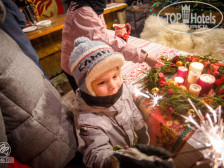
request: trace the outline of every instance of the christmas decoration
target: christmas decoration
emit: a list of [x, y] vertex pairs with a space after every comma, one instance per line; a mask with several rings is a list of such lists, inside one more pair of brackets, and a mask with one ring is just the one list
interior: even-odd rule
[[187, 88], [183, 85], [179, 86], [179, 89], [181, 89], [186, 92], [187, 92]]
[[168, 86], [171, 87], [175, 86], [176, 88], [178, 85], [178, 83], [177, 82], [173, 80], [169, 80], [168, 82]]
[[188, 116], [192, 116], [194, 119], [196, 116], [196, 111], [195, 113], [194, 109], [189, 109], [187, 112]]
[[156, 94], [160, 91], [158, 87], [153, 87], [155, 88], [152, 88], [151, 92], [152, 94]]
[[178, 66], [183, 66], [183, 62], [181, 61], [177, 61], [176, 64]]
[[[205, 56], [201, 57], [197, 56], [175, 56], [174, 58], [169, 60], [165, 61], [165, 65], [159, 69], [152, 68], [147, 71], [144, 80], [143, 89], [150, 92], [155, 89], [157, 91], [158, 96], [162, 96], [162, 98], [158, 100], [157, 107], [160, 110], [164, 113], [168, 113], [172, 112], [172, 116], [180, 119], [179, 114], [184, 115], [190, 114], [189, 109], [191, 109], [191, 105], [189, 104], [188, 99], [190, 98], [198, 109], [202, 109], [206, 113], [207, 111], [204, 102], [208, 103], [212, 108], [216, 108], [220, 105], [224, 107], [224, 64], [219, 63], [217, 60], [209, 59], [209, 56]], [[177, 74], [178, 66], [175, 64], [179, 61], [182, 61], [184, 66], [189, 69], [189, 65], [193, 62], [198, 62], [199, 58], [203, 61], [201, 61], [204, 67], [202, 74], [210, 72], [211, 73], [218, 72], [220, 73], [216, 76], [216, 80], [214, 84], [212, 89], [216, 92], [211, 95], [207, 94], [202, 97], [198, 97], [188, 92], [186, 86], [182, 85], [178, 86], [177, 82], [172, 79], [172, 75]], [[170, 79], [166, 81], [166, 77]], [[173, 109], [171, 111], [167, 109]]]
[[161, 61], [166, 62], [167, 60], [168, 59], [164, 56], [161, 56], [160, 59]]
[[147, 88], [150, 92], [152, 88], [157, 87], [159, 88], [165, 86], [167, 84], [165, 78], [164, 74], [159, 71], [159, 69], [153, 68], [151, 68], [150, 71], [146, 72], [148, 73], [144, 79], [143, 79], [145, 83], [144, 88]]

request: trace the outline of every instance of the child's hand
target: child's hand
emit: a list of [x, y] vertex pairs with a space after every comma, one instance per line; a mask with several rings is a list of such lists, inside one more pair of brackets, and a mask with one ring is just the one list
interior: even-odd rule
[[170, 153], [164, 149], [160, 147], [150, 146], [141, 144], [143, 145], [140, 145], [140, 144], [133, 147], [126, 150], [127, 149], [122, 149], [117, 151], [113, 156], [119, 161], [120, 168], [149, 168], [147, 167], [154, 168], [173, 168], [175, 167], [173, 161], [174, 160], [170, 157]]
[[164, 66], [164, 64], [161, 60], [154, 56], [149, 56], [148, 53], [144, 61], [145, 62], [152, 68], [161, 68], [159, 67]]

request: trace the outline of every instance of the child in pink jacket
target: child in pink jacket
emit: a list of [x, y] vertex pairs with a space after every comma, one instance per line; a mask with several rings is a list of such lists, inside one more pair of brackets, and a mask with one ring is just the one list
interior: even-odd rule
[[106, 8], [106, 0], [96, 0], [98, 1], [92, 0], [72, 0], [67, 12], [63, 29], [62, 34], [61, 62], [61, 66], [68, 78], [70, 83], [74, 90], [78, 89], [76, 85], [69, 68], [69, 58], [71, 53], [74, 48], [74, 40], [79, 37], [83, 36], [87, 37], [92, 40], [96, 40], [105, 42], [107, 44], [111, 47], [116, 51], [122, 53], [127, 61], [139, 62], [140, 63], [145, 61], [149, 66], [154, 67], [159, 67], [163, 65], [161, 61], [155, 57], [150, 56], [139, 48], [130, 44], [126, 42], [120, 38], [114, 36], [107, 28], [103, 15], [104, 8]]

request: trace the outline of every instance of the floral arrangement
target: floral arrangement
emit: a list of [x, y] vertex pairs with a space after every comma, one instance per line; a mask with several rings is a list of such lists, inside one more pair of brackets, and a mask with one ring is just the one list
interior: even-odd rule
[[[192, 100], [195, 105], [197, 109], [202, 109], [202, 111], [206, 112], [207, 108], [204, 103], [208, 104], [214, 109], [221, 105], [224, 107], [224, 64], [220, 63], [216, 60], [209, 58], [209, 55], [205, 56], [176, 56], [172, 59], [168, 60], [163, 56], [159, 58], [166, 64], [159, 69], [152, 68], [147, 71], [146, 75], [143, 79], [143, 88], [148, 90], [152, 94], [158, 94], [164, 97], [159, 101], [159, 105], [158, 107], [161, 111], [166, 112], [172, 112], [173, 115], [178, 117], [178, 114], [186, 115], [190, 115], [194, 116], [194, 111], [188, 101], [188, 97]], [[176, 81], [172, 80], [172, 75], [176, 74], [179, 66], [184, 66], [188, 68], [191, 62], [199, 62], [203, 64], [204, 68], [201, 74], [209, 74], [213, 75], [216, 79], [212, 89], [215, 91], [215, 94], [210, 96], [208, 95], [203, 95], [203, 97], [198, 97], [190, 94], [185, 86], [183, 85], [178, 86]]]

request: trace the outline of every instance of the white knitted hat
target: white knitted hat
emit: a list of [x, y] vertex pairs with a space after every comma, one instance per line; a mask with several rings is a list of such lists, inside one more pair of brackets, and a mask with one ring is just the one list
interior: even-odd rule
[[76, 39], [74, 43], [75, 47], [71, 54], [69, 62], [70, 69], [74, 77], [79, 88], [84, 92], [90, 95], [95, 96], [95, 92], [93, 90], [91, 86], [92, 81], [93, 81], [99, 76], [106, 71], [115, 67], [118, 67], [119, 69], [123, 66], [124, 62], [124, 58], [122, 54], [118, 52], [114, 52], [112, 48], [103, 42], [99, 41], [91, 41], [89, 38], [85, 37], [80, 37]]

